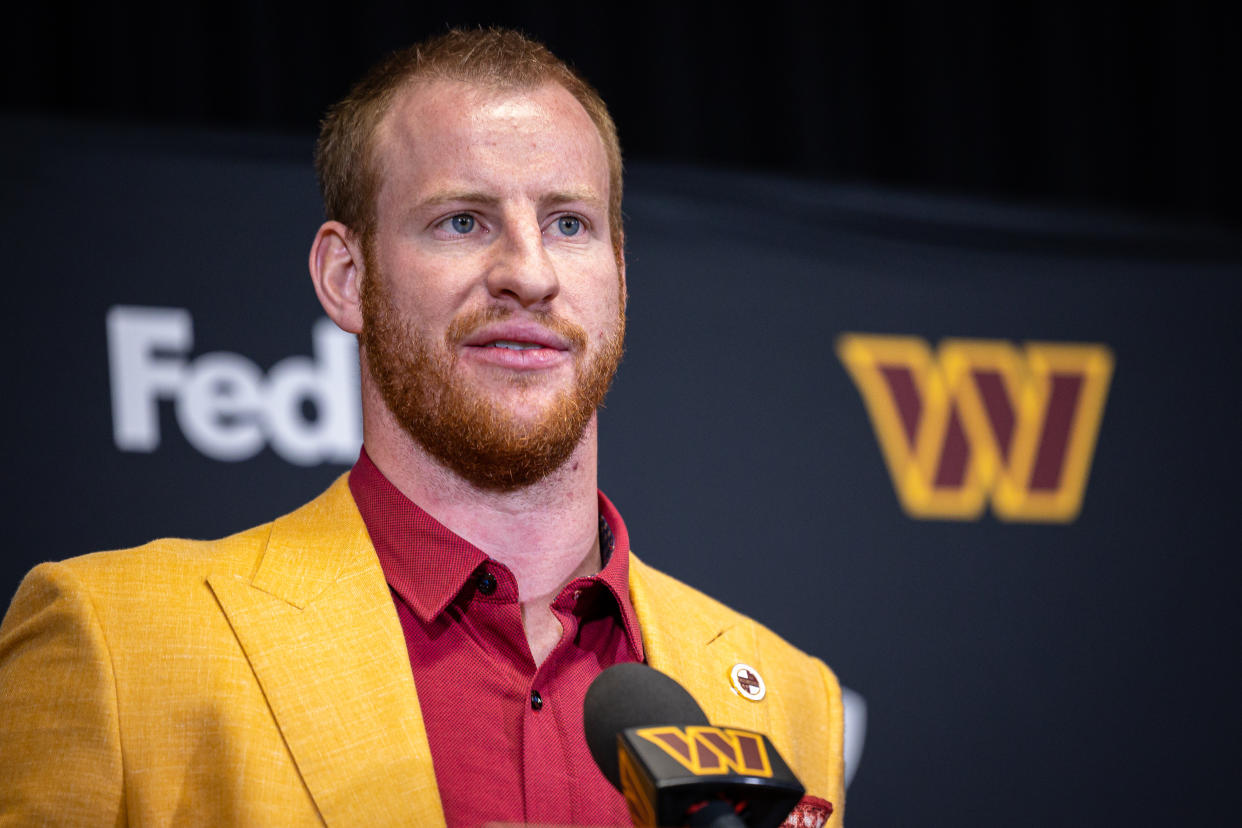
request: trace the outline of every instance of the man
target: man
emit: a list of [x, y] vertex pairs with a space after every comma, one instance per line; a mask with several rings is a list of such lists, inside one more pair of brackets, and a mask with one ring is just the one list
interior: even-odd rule
[[312, 282], [327, 315], [360, 340], [365, 447], [352, 471], [309, 505], [264, 526], [212, 543], [173, 540], [36, 567], [20, 588], [0, 632], [0, 822], [68, 824], [477, 825], [493, 820], [547, 824], [625, 824], [625, 804], [590, 761], [582, 735], [582, 698], [591, 680], [613, 662], [643, 661], [674, 676], [694, 694], [712, 721], [767, 732], [809, 789], [797, 824], [839, 824], [843, 809], [840, 696], [833, 674], [765, 629], [639, 562], [617, 511], [596, 488], [597, 410], [621, 357], [626, 291], [621, 215], [621, 163], [615, 129], [599, 96], [548, 51], [514, 32], [451, 32], [394, 56], [374, 69], [325, 120], [316, 158], [328, 216], [309, 253]]

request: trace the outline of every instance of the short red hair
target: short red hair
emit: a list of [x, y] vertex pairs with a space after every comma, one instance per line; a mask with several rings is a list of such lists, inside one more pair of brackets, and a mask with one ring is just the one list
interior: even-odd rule
[[371, 68], [342, 101], [331, 107], [322, 122], [315, 155], [315, 164], [327, 218], [341, 222], [359, 235], [366, 244], [375, 228], [379, 177], [374, 157], [375, 135], [397, 92], [416, 80], [453, 80], [499, 89], [524, 89], [555, 82], [567, 90], [585, 109], [603, 141], [609, 167], [609, 220], [611, 240], [619, 262], [623, 247], [621, 150], [615, 125], [598, 93], [578, 74], [543, 45], [512, 29], [452, 30], [392, 54]]

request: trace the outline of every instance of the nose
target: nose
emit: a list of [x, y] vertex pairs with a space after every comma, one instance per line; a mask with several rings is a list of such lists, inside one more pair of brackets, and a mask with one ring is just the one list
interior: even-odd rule
[[534, 218], [529, 221], [510, 225], [504, 236], [494, 248], [495, 257], [487, 271], [487, 288], [492, 296], [503, 299], [515, 300], [523, 307], [527, 308], [550, 302], [559, 293], [559, 281], [555, 267], [544, 246], [542, 232]]

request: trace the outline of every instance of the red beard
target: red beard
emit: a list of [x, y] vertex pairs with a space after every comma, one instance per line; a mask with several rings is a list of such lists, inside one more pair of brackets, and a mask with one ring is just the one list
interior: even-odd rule
[[[531, 317], [569, 342], [576, 356], [574, 386], [561, 393], [536, 421], [519, 421], [456, 373], [458, 346], [480, 327], [514, 315], [511, 307], [493, 306], [461, 313], [451, 324], [442, 347], [403, 321], [380, 277], [363, 280], [361, 295], [363, 327], [359, 337], [369, 370], [391, 412], [409, 435], [445, 466], [478, 488], [507, 492], [533, 484], [560, 467], [576, 449], [591, 418], [602, 402], [622, 357], [625, 321], [622, 305], [616, 328], [593, 355], [586, 356], [587, 335], [582, 328], [547, 311], [531, 312]], [[530, 382], [530, 377], [514, 376], [515, 387]]]

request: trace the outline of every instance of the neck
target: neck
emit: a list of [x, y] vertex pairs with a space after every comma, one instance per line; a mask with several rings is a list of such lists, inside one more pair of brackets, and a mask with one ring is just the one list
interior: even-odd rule
[[381, 428], [366, 428], [365, 447], [374, 464], [404, 495], [446, 527], [513, 572], [523, 606], [547, 607], [568, 581], [600, 570], [597, 483], [597, 420], [593, 417], [574, 452], [561, 467], [532, 485], [514, 491], [502, 492], [481, 489], [456, 475], [403, 433]]

